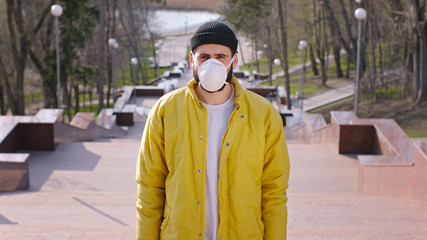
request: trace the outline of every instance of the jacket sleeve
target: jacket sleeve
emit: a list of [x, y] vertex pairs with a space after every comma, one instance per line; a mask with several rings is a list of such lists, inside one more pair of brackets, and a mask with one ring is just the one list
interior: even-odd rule
[[278, 239], [282, 240], [286, 239], [287, 229], [287, 197], [286, 192], [288, 185], [290, 165], [284, 131], [281, 119], [279, 114], [275, 112], [272, 115], [270, 124], [267, 126], [265, 155], [264, 162], [264, 168], [262, 178], [262, 219], [264, 226], [264, 239], [273, 240]]
[[138, 185], [137, 196], [137, 225], [136, 232], [138, 240], [158, 240], [160, 233], [160, 227], [163, 219], [165, 195], [165, 179], [168, 173], [165, 161], [163, 131], [163, 120], [162, 115], [156, 106], [151, 111], [146, 123], [142, 137], [140, 149], [137, 162], [136, 180]]

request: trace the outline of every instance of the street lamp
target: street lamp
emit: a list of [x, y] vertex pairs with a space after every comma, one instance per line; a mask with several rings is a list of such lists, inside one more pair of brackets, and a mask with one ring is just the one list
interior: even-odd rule
[[60, 91], [61, 93], [60, 73], [60, 66], [59, 47], [59, 25], [58, 18], [62, 15], [63, 11], [63, 9], [60, 5], [56, 4], [51, 7], [51, 13], [55, 18], [56, 38], [56, 53], [57, 73], [57, 108], [61, 108], [61, 96]]
[[[278, 71], [276, 73], [276, 81], [278, 79], [279, 75], [279, 71], [280, 67], [279, 67], [281, 64], [281, 60], [279, 58], [275, 58], [277, 59], [273, 59], [275, 60], [273, 61], [276, 66], [278, 67]], [[276, 84], [277, 86], [277, 81]]]
[[[131, 58], [131, 63], [134, 67], [138, 62], [138, 59], [136, 57], [132, 57], [134, 58]], [[133, 91], [134, 102], [136, 105], [136, 91], [135, 87], [136, 87], [135, 85]], [[135, 71], [135, 75], [137, 74], [136, 72], [138, 71]]]
[[265, 53], [261, 50], [257, 50], [259, 51], [256, 51], [257, 59], [257, 75], [256, 77], [254, 73], [254, 78], [255, 80], [259, 80], [260, 76], [260, 60], [262, 56]]
[[260, 59], [264, 53], [262, 50], [258, 50], [257, 52], [257, 56], [259, 60]]
[[305, 77], [305, 48], [307, 47], [307, 43], [305, 40], [301, 40], [299, 43], [298, 49], [301, 50], [300, 56], [302, 65], [302, 77], [300, 73], [299, 83], [299, 87], [301, 111], [301, 120], [303, 116], [303, 85]]
[[355, 10], [355, 16], [358, 21], [357, 42], [357, 49], [356, 70], [356, 75], [354, 99], [354, 113], [357, 117], [358, 113], [358, 100], [359, 88], [360, 82], [359, 84], [360, 72], [360, 60], [361, 30], [361, 21], [366, 18], [367, 14], [366, 10], [362, 8], [359, 8]]
[[108, 43], [111, 48], [111, 73], [113, 88], [113, 107], [114, 109], [115, 99], [116, 90], [115, 83], [115, 72], [114, 55], [114, 49], [118, 48], [119, 46], [115, 38], [110, 38], [108, 41]]

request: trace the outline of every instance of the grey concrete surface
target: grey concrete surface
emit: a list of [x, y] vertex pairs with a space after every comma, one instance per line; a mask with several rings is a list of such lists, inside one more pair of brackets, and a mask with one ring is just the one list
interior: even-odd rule
[[[134, 126], [129, 128], [129, 137], [96, 142], [61, 143], [55, 152], [31, 152], [30, 163], [31, 188], [27, 191], [0, 193], [0, 235], [2, 240], [52, 239], [135, 239], [135, 206], [136, 198], [135, 167], [139, 146], [139, 139], [145, 122], [139, 122]], [[290, 187], [288, 191], [289, 202], [288, 233], [288, 240], [313, 239], [378, 239], [397, 240], [403, 239], [420, 240], [427, 238], [427, 211], [419, 208], [417, 203], [406, 199], [363, 195], [357, 191], [358, 162], [354, 159], [343, 155], [338, 155], [334, 146], [321, 144], [312, 145], [288, 142], [291, 165]]]

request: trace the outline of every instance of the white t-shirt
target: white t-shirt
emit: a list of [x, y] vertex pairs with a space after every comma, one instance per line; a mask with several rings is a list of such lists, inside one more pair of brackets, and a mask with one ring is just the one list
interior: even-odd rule
[[205, 106], [208, 111], [208, 129], [207, 152], [206, 175], [205, 198], [205, 240], [217, 240], [218, 216], [218, 172], [221, 147], [224, 134], [228, 126], [228, 123], [230, 116], [234, 109], [234, 86], [232, 96], [224, 103], [217, 105], [213, 105], [205, 104]]

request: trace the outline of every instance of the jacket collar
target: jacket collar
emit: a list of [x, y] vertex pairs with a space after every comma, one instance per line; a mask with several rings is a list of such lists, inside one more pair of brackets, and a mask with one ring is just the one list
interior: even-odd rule
[[[233, 76], [231, 80], [231, 84], [233, 84], [235, 93], [235, 97], [234, 104], [235, 102], [235, 107], [238, 108], [240, 107], [241, 97], [243, 95], [244, 91], [243, 87], [242, 87], [237, 79]], [[193, 78], [187, 85], [187, 89], [189, 92], [193, 100], [200, 102], [194, 88], [197, 84], [196, 80]]]

